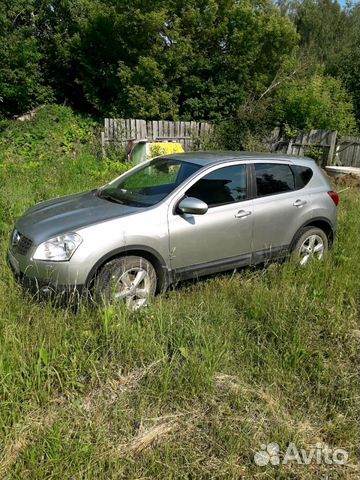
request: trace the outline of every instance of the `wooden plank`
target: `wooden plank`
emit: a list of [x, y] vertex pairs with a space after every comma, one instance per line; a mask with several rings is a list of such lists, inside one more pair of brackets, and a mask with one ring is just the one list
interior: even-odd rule
[[141, 135], [139, 123], [139, 119], [134, 119], [134, 124], [133, 135], [135, 139], [140, 139], [141, 137]]
[[327, 157], [327, 165], [332, 165], [334, 158], [335, 149], [336, 145], [337, 135], [337, 131], [335, 130], [328, 136], [330, 137], [326, 140], [329, 141], [329, 145], [330, 145]]
[[[185, 122], [185, 136], [187, 137], [191, 137], [191, 122]], [[191, 147], [191, 142], [189, 138], [188, 138], [186, 139], [185, 140], [185, 148], [184, 146], [185, 151], [189, 151]]]
[[145, 122], [146, 134], [146, 138], [150, 141], [152, 141], [152, 122], [148, 120]]
[[138, 126], [139, 130], [140, 138], [145, 139], [147, 138], [147, 132], [146, 125], [146, 121], [141, 119], [142, 120], [138, 120]]
[[102, 131], [101, 134], [101, 147], [102, 157], [104, 158], [106, 156], [105, 141], [105, 132]]
[[159, 137], [165, 137], [167, 135], [166, 130], [166, 124], [164, 120], [160, 120], [162, 121], [159, 121]]
[[131, 119], [130, 122], [130, 128], [129, 137], [127, 138], [132, 138], [136, 139], [138, 138], [137, 135], [136, 123], [136, 119]]
[[164, 134], [163, 121], [161, 120], [159, 120], [158, 125], [158, 133], [157, 137], [161, 137], [165, 135]]
[[190, 121], [190, 128], [189, 126], [190, 134], [190, 138], [187, 143], [188, 143], [188, 150], [191, 150], [193, 145], [194, 126], [194, 121]]
[[182, 138], [185, 136], [185, 130], [184, 123], [185, 122], [181, 121], [179, 123], [179, 136], [181, 140], [180, 139], [180, 144], [181, 144], [184, 150], [185, 150], [185, 139]]
[[106, 118], [104, 120], [104, 136], [107, 141], [108, 138], [108, 120], [110, 119]]
[[191, 136], [194, 135], [195, 125], [194, 127], [195, 122], [193, 121], [191, 121], [190, 124], [190, 129], [191, 133], [190, 134]]
[[116, 141], [115, 140], [114, 123], [114, 119], [111, 119], [110, 122], [111, 122], [110, 129], [110, 134], [112, 142]]
[[126, 121], [125, 119], [121, 119], [121, 141], [125, 141], [127, 137], [126, 134]]
[[174, 126], [174, 122], [170, 121], [168, 123], [168, 135], [170, 138], [174, 138], [175, 134]]
[[288, 144], [286, 152], [287, 154], [291, 154], [292, 150], [293, 141], [291, 139]]
[[126, 119], [126, 126], [125, 137], [126, 139], [130, 139], [131, 137], [131, 119]]
[[109, 120], [111, 119], [107, 118], [105, 120], [105, 136], [106, 140], [109, 140], [109, 127], [110, 123]]
[[122, 140], [121, 130], [121, 119], [115, 119], [115, 132], [114, 134], [116, 142], [118, 142]]
[[168, 121], [164, 121], [164, 137], [169, 137], [170, 135], [170, 122]]
[[157, 121], [152, 121], [153, 134], [153, 138], [154, 142], [158, 136], [159, 128], [159, 122]]
[[354, 153], [352, 161], [352, 166], [356, 167], [360, 167], [360, 144], [355, 144], [353, 148], [354, 149]]
[[116, 143], [117, 139], [117, 119], [113, 118], [115, 119], [112, 119], [112, 134], [113, 142]]
[[180, 138], [185, 136], [185, 123], [182, 121], [180, 121], [179, 130], [179, 136]]
[[180, 127], [181, 129], [180, 124], [181, 122], [180, 121], [176, 121], [175, 124], [175, 134], [177, 138], [180, 138]]
[[119, 126], [118, 119], [114, 119], [114, 142], [118, 142], [119, 140]]
[[112, 120], [113, 119], [109, 118], [108, 123], [108, 141], [111, 142], [112, 140]]

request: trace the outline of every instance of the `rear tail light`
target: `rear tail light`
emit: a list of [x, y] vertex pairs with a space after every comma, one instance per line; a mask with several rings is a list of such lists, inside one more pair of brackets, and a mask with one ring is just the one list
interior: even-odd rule
[[339, 197], [338, 193], [333, 191], [329, 191], [328, 194], [333, 201], [336, 207], [337, 205], [338, 207], [339, 201]]

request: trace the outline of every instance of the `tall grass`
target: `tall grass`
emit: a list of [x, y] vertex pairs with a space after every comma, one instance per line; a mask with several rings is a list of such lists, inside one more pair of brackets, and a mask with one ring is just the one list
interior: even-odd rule
[[[5, 262], [8, 237], [15, 218], [33, 203], [44, 198], [94, 187], [115, 175], [115, 166], [97, 159], [94, 146], [90, 147], [93, 126], [54, 106], [35, 122], [21, 127], [11, 125], [1, 135], [2, 146], [0, 204], [1, 225], [0, 252], [0, 478], [32, 479], [187, 478], [272, 478], [277, 479], [358, 478], [356, 457], [359, 440], [357, 424], [359, 407], [357, 367], [360, 333], [358, 323], [359, 277], [359, 194], [352, 188], [340, 194], [339, 225], [337, 240], [326, 261], [303, 270], [292, 263], [268, 265], [265, 269], [250, 269], [184, 284], [157, 298], [150, 307], [137, 313], [130, 313], [121, 306], [95, 309], [82, 305], [78, 311], [35, 301], [16, 284]], [[257, 467], [252, 458], [262, 443], [278, 442], [283, 451], [291, 441], [300, 449], [319, 443], [346, 449], [350, 455], [348, 466], [316, 464]], [[52, 120], [59, 127], [58, 133], [44, 149], [55, 152], [54, 156], [36, 148], [45, 158], [25, 157], [13, 138], [15, 134], [44, 135], [45, 123], [51, 131]], [[60, 153], [63, 132], [72, 124], [89, 132], [83, 145], [73, 138], [67, 152]]]

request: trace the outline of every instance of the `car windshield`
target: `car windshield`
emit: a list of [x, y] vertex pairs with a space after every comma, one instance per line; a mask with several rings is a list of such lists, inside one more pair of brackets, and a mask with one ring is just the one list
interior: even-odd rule
[[140, 207], [147, 207], [152, 206], [161, 201], [186, 179], [198, 170], [201, 167], [198, 165], [170, 158], [157, 158], [148, 164], [125, 177], [116, 181], [100, 190], [98, 194], [101, 197], [122, 204]]

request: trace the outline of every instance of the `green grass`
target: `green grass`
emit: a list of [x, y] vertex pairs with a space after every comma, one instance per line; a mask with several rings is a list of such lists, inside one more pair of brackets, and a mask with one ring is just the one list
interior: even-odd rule
[[[359, 274], [359, 194], [354, 188], [340, 193], [338, 238], [326, 262], [301, 269], [290, 263], [187, 283], [156, 299], [152, 306], [138, 313], [129, 313], [123, 308], [94, 309], [83, 305], [76, 314], [71, 308], [56, 308], [47, 303], [37, 303], [15, 283], [5, 261], [8, 238], [14, 221], [27, 207], [43, 199], [100, 185], [124, 169], [122, 165], [98, 160], [92, 122], [76, 117], [66, 109], [50, 106], [29, 124], [10, 124], [0, 135], [0, 409], [0, 478], [29, 479], [140, 479], [249, 478], [270, 479], [357, 478], [359, 383], [357, 374], [360, 332], [358, 324]], [[261, 443], [278, 442], [284, 451], [290, 441], [306, 450], [318, 442], [350, 451], [349, 467], [311, 464], [257, 467], [252, 459]], [[84, 137], [74, 133], [64, 152], [64, 131], [84, 132]], [[24, 138], [29, 138], [28, 147], [24, 147]]]

